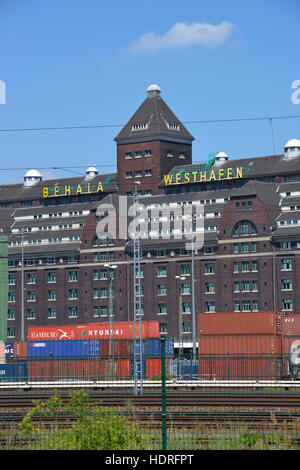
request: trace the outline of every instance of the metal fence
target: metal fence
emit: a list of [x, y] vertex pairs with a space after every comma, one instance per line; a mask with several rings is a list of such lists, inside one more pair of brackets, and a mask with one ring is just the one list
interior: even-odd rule
[[280, 450], [299, 449], [300, 437], [300, 378], [297, 366], [288, 354], [202, 354], [192, 355], [192, 351], [166, 347], [166, 341], [159, 339], [143, 352], [143, 364], [138, 364], [138, 382], [143, 384], [140, 395], [134, 393], [134, 376], [132, 350], [123, 344], [115, 347], [113, 355], [86, 354], [82, 356], [63, 357], [51, 353], [47, 356], [10, 356], [0, 368], [0, 416], [1, 420], [0, 449], [101, 450], [168, 450], [186, 451], [194, 450], [253, 449]]

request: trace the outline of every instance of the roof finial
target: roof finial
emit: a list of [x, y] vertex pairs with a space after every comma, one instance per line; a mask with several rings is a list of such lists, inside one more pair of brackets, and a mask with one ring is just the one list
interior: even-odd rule
[[147, 89], [147, 97], [149, 98], [157, 96], [160, 96], [161, 90], [161, 89], [158, 85], [154, 84], [151, 84]]

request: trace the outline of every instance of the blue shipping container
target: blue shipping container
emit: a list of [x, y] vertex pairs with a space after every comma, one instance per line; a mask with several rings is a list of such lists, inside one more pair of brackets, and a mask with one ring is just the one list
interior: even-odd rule
[[32, 359], [39, 359], [48, 358], [51, 356], [57, 358], [78, 358], [93, 356], [100, 356], [100, 340], [52, 340], [50, 341], [32, 341], [28, 342], [28, 357]]
[[[141, 377], [141, 362], [139, 361], [136, 362], [137, 372], [137, 376], [139, 380]], [[134, 361], [132, 358], [131, 363], [130, 371], [131, 373], [131, 378], [134, 378]], [[145, 378], [146, 374], [146, 364], [145, 360], [142, 361], [143, 365], [143, 378]]]
[[6, 358], [10, 358], [14, 356], [14, 343], [12, 342], [6, 342], [5, 345], [5, 356]]
[[23, 381], [28, 380], [28, 370], [27, 363], [14, 363], [10, 364], [0, 364], [0, 381], [8, 381], [12, 382], [19, 381]]
[[[130, 354], [132, 358], [134, 355], [134, 341], [131, 341], [130, 344]], [[140, 354], [140, 342], [138, 339], [136, 342], [136, 354]], [[145, 341], [143, 341], [142, 344], [142, 354], [144, 357], [146, 349], [145, 345]]]
[[198, 380], [198, 362], [192, 361], [186, 360], [188, 361], [181, 361], [179, 364], [179, 379], [188, 381], [191, 380]]

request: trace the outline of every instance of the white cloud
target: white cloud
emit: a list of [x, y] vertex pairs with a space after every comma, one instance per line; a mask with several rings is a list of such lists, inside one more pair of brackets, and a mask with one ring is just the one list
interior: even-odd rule
[[163, 49], [187, 46], [193, 44], [198, 44], [205, 47], [217, 46], [223, 43], [233, 31], [234, 25], [227, 21], [224, 21], [218, 25], [214, 25], [207, 23], [195, 23], [189, 24], [177, 22], [169, 31], [160, 36], [156, 35], [153, 31], [142, 36], [130, 46], [130, 50], [137, 52], [148, 52], [155, 51], [159, 49]]

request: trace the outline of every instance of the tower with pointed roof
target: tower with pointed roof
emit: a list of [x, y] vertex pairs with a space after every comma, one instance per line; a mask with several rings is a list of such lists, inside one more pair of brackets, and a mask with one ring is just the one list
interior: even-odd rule
[[192, 142], [194, 138], [172, 111], [161, 97], [161, 88], [154, 84], [147, 88], [147, 97], [130, 119], [115, 138], [117, 145], [117, 166], [119, 195], [133, 195], [135, 181], [140, 181], [139, 190], [141, 195], [156, 195], [164, 192], [159, 186], [164, 174], [167, 174], [175, 166], [192, 163]]

